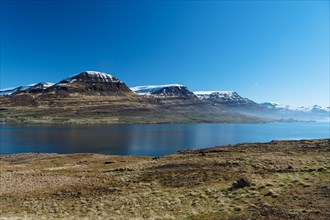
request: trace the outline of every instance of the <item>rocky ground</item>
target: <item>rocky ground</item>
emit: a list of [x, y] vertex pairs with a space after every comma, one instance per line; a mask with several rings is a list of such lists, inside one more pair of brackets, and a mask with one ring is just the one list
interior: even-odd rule
[[317, 140], [287, 141], [273, 141], [269, 143], [255, 143], [179, 152], [175, 154], [158, 158], [144, 157], [114, 156], [91, 154], [73, 154], [69, 155], [49, 154], [0, 154], [1, 185], [0, 190], [0, 219], [14, 219], [18, 218], [35, 219], [330, 219], [330, 139]]

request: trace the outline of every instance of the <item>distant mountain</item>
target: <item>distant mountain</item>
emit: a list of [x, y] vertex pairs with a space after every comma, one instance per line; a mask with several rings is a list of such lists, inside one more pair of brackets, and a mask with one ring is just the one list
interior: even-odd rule
[[284, 105], [279, 103], [273, 102], [265, 102], [260, 104], [261, 105], [268, 108], [269, 109], [275, 110], [283, 112], [285, 111], [298, 112], [302, 112], [309, 113], [307, 112], [321, 113], [325, 113], [330, 111], [330, 108], [328, 107], [324, 107], [317, 105], [310, 106], [304, 107], [297, 107], [299, 108], [292, 107], [288, 105]]
[[290, 119], [300, 120], [307, 121], [311, 120], [318, 121], [329, 121], [330, 119], [330, 112], [329, 107], [323, 107], [316, 105], [304, 107], [300, 107], [296, 108], [291, 106], [273, 102], [264, 102], [266, 103], [261, 103], [260, 105], [265, 107], [270, 110], [272, 114], [270, 116], [280, 119], [285, 119], [283, 118]]
[[178, 84], [169, 84], [167, 85], [153, 85], [141, 86], [131, 87], [130, 89], [137, 94], [142, 95], [146, 95], [160, 97], [170, 97], [189, 98], [197, 98], [188, 88], [182, 85]]
[[314, 113], [323, 112], [330, 112], [330, 107], [324, 107], [317, 105], [312, 105], [314, 106], [300, 107], [296, 108], [296, 110], [304, 112], [316, 112]]
[[250, 105], [256, 105], [258, 104], [249, 99], [245, 98], [242, 97], [235, 92], [231, 91], [197, 91], [193, 93], [201, 100], [206, 100], [221, 104], [232, 105], [245, 105], [243, 106]]
[[29, 92], [33, 93], [36, 92], [40, 92], [54, 85], [54, 83], [46, 82], [39, 82], [41, 83], [26, 85], [28, 86], [21, 86], [13, 88], [6, 89], [0, 90], [0, 96], [6, 96], [11, 95], [16, 93], [25, 92]]
[[8, 96], [20, 91], [26, 90], [26, 89], [31, 87], [31, 85], [27, 86], [21, 86], [12, 88], [8, 88], [1, 90], [0, 91], [0, 96]]
[[263, 102], [265, 103], [260, 103], [260, 105], [272, 110], [285, 111], [292, 111], [295, 109], [293, 108], [292, 107], [288, 105], [284, 105], [279, 103], [273, 102]]

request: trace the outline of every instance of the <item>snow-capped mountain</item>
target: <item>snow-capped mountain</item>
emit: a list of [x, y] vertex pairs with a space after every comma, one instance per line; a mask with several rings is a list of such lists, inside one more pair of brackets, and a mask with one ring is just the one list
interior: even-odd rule
[[68, 93], [77, 93], [93, 95], [120, 95], [133, 94], [131, 90], [126, 86], [126, 84], [121, 81], [117, 78], [111, 75], [102, 72], [94, 71], [85, 71], [80, 73], [79, 73], [61, 81], [53, 86], [49, 88], [49, 91], [55, 90], [55, 92]]
[[310, 106], [304, 107], [297, 107], [299, 108], [292, 107], [288, 105], [284, 105], [279, 103], [273, 102], [267, 102], [259, 104], [261, 105], [268, 108], [269, 109], [280, 111], [284, 111], [303, 112], [312, 112], [316, 113], [329, 112], [330, 110], [330, 108], [328, 107], [324, 107], [317, 105]]
[[259, 104], [269, 109], [281, 111], [290, 111], [295, 110], [294, 108], [288, 105], [284, 105], [279, 103], [273, 102], [263, 102], [265, 103], [261, 103]]
[[[316, 105], [308, 107], [300, 107], [296, 108], [278, 103], [272, 102], [267, 102], [258, 104], [248, 98], [244, 98], [233, 91], [198, 91], [193, 93], [187, 87], [180, 84], [138, 86], [129, 88], [124, 83], [114, 76], [106, 73], [95, 71], [85, 71], [80, 73], [76, 74], [57, 83], [40, 83], [6, 89], [0, 91], [0, 96], [13, 96], [9, 98], [3, 98], [2, 100], [13, 105], [24, 105], [35, 104], [42, 101], [68, 97], [72, 94], [93, 96], [98, 95], [110, 96], [115, 95], [137, 98], [142, 102], [146, 96], [150, 96], [157, 97], [157, 99], [149, 98], [144, 100], [150, 103], [161, 103], [165, 105], [169, 103], [177, 103], [179, 102], [183, 107], [186, 103], [188, 107], [192, 103], [205, 108], [200, 111], [207, 111], [211, 108], [216, 108], [221, 112], [235, 112], [244, 115], [268, 119], [286, 119], [291, 118], [297, 120], [322, 120], [330, 118], [330, 111], [329, 107], [323, 107]], [[138, 97], [134, 94], [142, 95], [142, 97]]]
[[298, 107], [298, 108], [287, 105], [272, 102], [269, 102], [265, 103], [261, 103], [260, 105], [265, 107], [269, 109], [271, 111], [271, 115], [275, 117], [283, 119], [284, 118], [289, 118], [297, 120], [308, 121], [312, 120], [313, 121], [329, 121], [330, 119], [330, 114], [329, 107], [323, 107], [316, 105], [304, 107]]
[[6, 96], [17, 93], [24, 92], [35, 92], [44, 90], [54, 85], [54, 83], [46, 82], [39, 82], [41, 83], [26, 85], [28, 86], [21, 86], [13, 88], [11, 88], [0, 90], [0, 96]]
[[40, 83], [3, 90], [0, 91], [0, 96], [7, 96], [16, 94], [29, 93], [37, 93], [48, 94], [50, 93], [64, 95], [70, 93], [77, 93], [94, 95], [120, 95], [133, 94], [133, 92], [121, 81], [112, 75], [96, 71], [83, 71], [85, 72], [78, 73], [55, 84], [53, 83]]
[[92, 83], [122, 83], [120, 80], [113, 76], [109, 74], [101, 72], [95, 71], [85, 71], [74, 75], [59, 82], [58, 85], [60, 84], [65, 85], [63, 84], [68, 84], [76, 82], [82, 82], [87, 83], [85, 82]]
[[200, 99], [203, 100], [207, 100], [218, 103], [225, 104], [233, 104], [240, 105], [253, 104], [257, 104], [251, 100], [242, 97], [235, 92], [231, 91], [197, 91], [193, 93]]
[[17, 92], [25, 90], [31, 87], [31, 85], [27, 86], [21, 86], [12, 88], [8, 88], [1, 90], [0, 91], [0, 96], [8, 96]]
[[317, 105], [312, 105], [314, 106], [300, 107], [296, 108], [296, 110], [304, 112], [330, 112], [330, 107], [324, 107]]
[[193, 92], [192, 92], [186, 87], [180, 84], [168, 84], [166, 85], [153, 85], [141, 86], [131, 87], [130, 89], [134, 92], [139, 95], [148, 95], [160, 97], [173, 97], [192, 98], [196, 98], [196, 97]]

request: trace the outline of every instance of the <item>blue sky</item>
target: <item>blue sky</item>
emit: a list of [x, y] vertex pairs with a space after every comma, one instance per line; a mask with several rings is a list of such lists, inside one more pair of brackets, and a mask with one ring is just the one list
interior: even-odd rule
[[70, 75], [86, 70], [96, 70], [113, 74], [130, 86], [154, 84], [182, 83], [193, 91], [202, 90], [232, 90], [257, 102], [274, 101], [295, 106], [318, 104], [329, 107], [329, 1], [323, 1], [160, 1], [111, 1], [1, 1], [1, 81], [0, 88], [4, 88], [44, 81], [57, 82]]

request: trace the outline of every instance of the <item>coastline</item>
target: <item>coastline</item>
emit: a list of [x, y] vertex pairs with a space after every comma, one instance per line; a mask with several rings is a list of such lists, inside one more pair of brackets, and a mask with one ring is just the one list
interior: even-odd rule
[[[277, 141], [266, 143], [249, 143], [194, 150], [186, 150], [160, 157], [134, 156], [116, 156], [97, 154], [0, 154], [1, 179], [0, 196], [0, 218], [22, 218], [33, 219], [47, 218], [52, 219], [61, 218], [70, 219], [85, 218], [138, 219], [142, 218], [161, 219], [231, 219], [244, 218], [271, 219], [328, 219], [330, 215], [329, 203], [330, 179], [330, 139], [319, 139], [315, 140]], [[244, 184], [239, 184], [242, 178]]]

